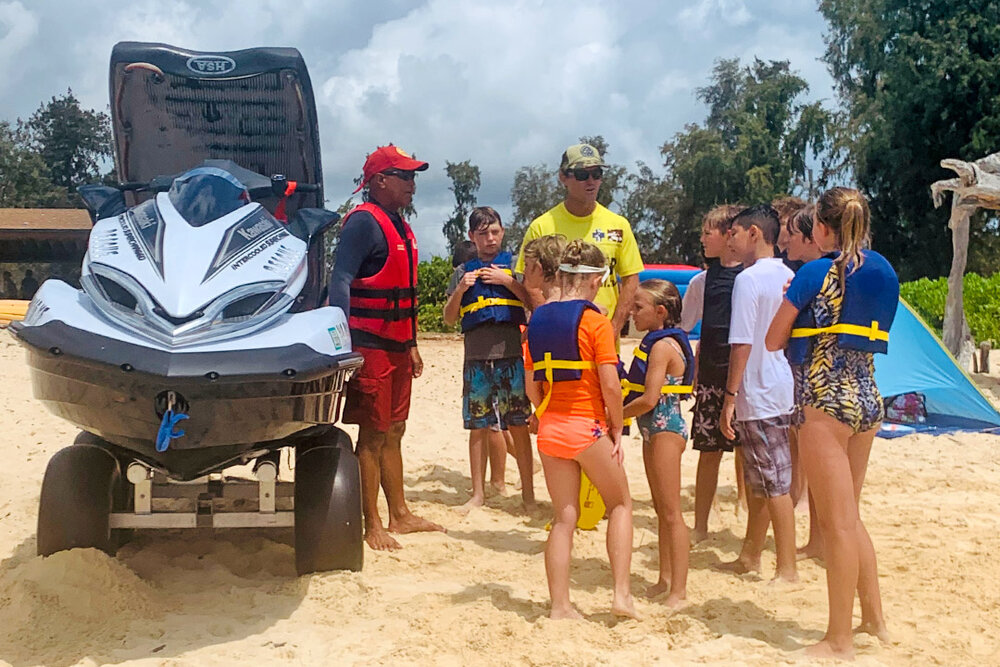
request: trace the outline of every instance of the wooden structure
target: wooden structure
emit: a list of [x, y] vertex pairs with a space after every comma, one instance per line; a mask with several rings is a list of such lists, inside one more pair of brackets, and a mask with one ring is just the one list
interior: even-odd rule
[[941, 167], [957, 172], [958, 177], [935, 182], [931, 187], [935, 207], [940, 207], [944, 200], [944, 192], [952, 191], [952, 207], [948, 225], [952, 232], [953, 257], [948, 282], [948, 289], [943, 326], [943, 343], [959, 360], [965, 369], [969, 367], [974, 348], [964, 312], [963, 281], [966, 266], [969, 237], [969, 219], [980, 208], [1000, 211], [1000, 153], [995, 153], [974, 162], [966, 162], [955, 159], [941, 160]]
[[0, 298], [13, 299], [27, 298], [31, 295], [24, 293], [23, 282], [26, 276], [33, 276], [34, 288], [49, 277], [58, 277], [78, 287], [80, 270], [87, 246], [92, 224], [89, 213], [83, 209], [38, 209], [0, 208], [0, 270], [3, 276], [0, 285]]

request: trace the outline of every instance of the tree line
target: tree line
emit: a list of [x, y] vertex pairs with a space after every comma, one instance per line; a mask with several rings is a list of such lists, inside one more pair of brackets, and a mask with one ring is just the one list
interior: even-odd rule
[[[971, 161], [1000, 149], [1000, 9], [997, 0], [820, 0], [818, 7], [827, 22], [824, 60], [836, 84], [836, 100], [808, 102], [809, 87], [788, 61], [722, 59], [716, 63], [707, 83], [695, 93], [707, 108], [705, 119], [687, 125], [660, 145], [660, 165], [610, 163], [598, 199], [631, 221], [646, 262], [699, 262], [699, 229], [703, 214], [718, 203], [760, 203], [787, 194], [810, 199], [832, 184], [857, 185], [871, 201], [874, 247], [887, 256], [905, 280], [946, 274], [950, 261], [946, 212], [934, 210], [928, 186], [945, 174], [938, 164], [943, 157]], [[101, 169], [111, 161], [111, 135], [108, 114], [82, 109], [71, 90], [44, 103], [26, 121], [0, 122], [0, 207], [79, 206], [75, 186], [111, 177]], [[563, 199], [554, 165], [536, 164], [516, 169], [511, 190], [512, 219], [506, 222], [508, 246], [515, 249], [530, 221]], [[451, 250], [465, 238], [467, 216], [476, 203], [482, 177], [478, 166], [467, 160], [445, 163], [456, 205], [441, 227]], [[969, 270], [984, 274], [1000, 271], [1000, 226], [996, 217], [982, 211], [972, 221]], [[613, 148], [601, 134], [579, 138], [596, 146], [608, 160], [614, 156]]]

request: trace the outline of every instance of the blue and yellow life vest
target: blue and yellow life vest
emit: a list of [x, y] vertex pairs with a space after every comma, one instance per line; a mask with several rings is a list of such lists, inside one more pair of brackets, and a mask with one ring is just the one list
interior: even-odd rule
[[[788, 361], [793, 364], [802, 364], [807, 361], [812, 345], [811, 338], [823, 334], [836, 334], [838, 347], [874, 353], [887, 353], [889, 332], [897, 310], [899, 297], [899, 283], [895, 271], [886, 259], [875, 251], [863, 250], [864, 263], [852, 273], [853, 263], [845, 267], [846, 278], [839, 321], [831, 325], [818, 327], [811, 307], [807, 305], [799, 313], [794, 323], [788, 345]], [[809, 280], [821, 285], [832, 268], [836, 255], [832, 254], [805, 264], [796, 276], [796, 280]]]
[[540, 382], [545, 381], [549, 383], [547, 393], [535, 412], [539, 417], [548, 405], [554, 382], [574, 380], [580, 380], [583, 369], [597, 369], [594, 360], [586, 361], [580, 359], [578, 335], [580, 322], [586, 309], [601, 312], [594, 304], [585, 300], [571, 300], [545, 304], [534, 310], [528, 328], [528, 345], [533, 367], [533, 379]]
[[627, 375], [622, 381], [624, 403], [628, 404], [646, 392], [645, 382], [648, 365], [648, 356], [655, 343], [664, 338], [672, 338], [679, 344], [684, 358], [685, 368], [682, 383], [678, 385], [664, 384], [661, 389], [661, 394], [689, 394], [693, 392], [694, 370], [694, 356], [687, 335], [683, 330], [676, 328], [669, 328], [651, 331], [646, 334], [635, 351], [633, 359]]
[[[461, 300], [461, 329], [463, 333], [468, 331], [483, 323], [492, 322], [510, 322], [518, 325], [526, 323], [523, 303], [508, 289], [500, 285], [486, 283], [477, 279], [473, 286], [464, 293]], [[468, 272], [491, 266], [502, 270], [512, 275], [512, 255], [508, 252], [501, 252], [490, 262], [484, 262], [477, 258], [472, 259], [464, 264], [465, 271]]]

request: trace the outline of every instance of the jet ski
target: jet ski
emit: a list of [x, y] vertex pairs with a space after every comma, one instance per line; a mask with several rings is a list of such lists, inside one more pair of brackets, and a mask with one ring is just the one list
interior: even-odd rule
[[[149, 528], [269, 526], [294, 527], [298, 572], [362, 567], [360, 480], [350, 438], [335, 426], [345, 380], [363, 361], [353, 349], [343, 310], [319, 304], [323, 296], [311, 267], [322, 266], [322, 234], [340, 216], [306, 204], [322, 199], [317, 145], [304, 152], [299, 142], [282, 150], [298, 153], [298, 161], [283, 154], [279, 162], [314, 165], [315, 183], [273, 172], [268, 177], [247, 167], [249, 151], [177, 118], [177, 100], [167, 104], [157, 148], [137, 140], [146, 152], [140, 161], [130, 140], [139, 128], [126, 117], [148, 118], [123, 101], [145, 95], [139, 102], [157, 109], [155, 86], [214, 88], [212, 105], [224, 112], [228, 84], [237, 91], [228, 98], [237, 109], [253, 79], [282, 83], [292, 104], [315, 109], [301, 57], [291, 48], [204, 55], [163, 45], [119, 44], [112, 58], [112, 98], [119, 186], [85, 186], [79, 190], [94, 219], [78, 290], [59, 280], [45, 280], [21, 320], [8, 329], [26, 349], [34, 395], [51, 411], [82, 429], [75, 444], [55, 454], [46, 472], [39, 511], [38, 550], [43, 555], [75, 547], [97, 547], [113, 553], [128, 529]], [[155, 486], [184, 482], [190, 505], [168, 512], [157, 511]], [[224, 468], [253, 461], [258, 485], [235, 492], [224, 491]], [[278, 456], [285, 446], [295, 450], [295, 483], [277, 481]], [[180, 162], [169, 138], [197, 160], [180, 171], [149, 175], [157, 163], [172, 167]], [[244, 165], [219, 154], [241, 155]]]

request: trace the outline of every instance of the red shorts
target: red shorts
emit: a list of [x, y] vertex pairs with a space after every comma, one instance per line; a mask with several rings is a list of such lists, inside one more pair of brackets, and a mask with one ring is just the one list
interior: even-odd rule
[[394, 352], [372, 348], [358, 347], [354, 349], [364, 357], [364, 363], [347, 384], [343, 416], [343, 422], [373, 429], [380, 432], [387, 432], [392, 423], [406, 421], [409, 412], [412, 378], [412, 360], [409, 352]]

